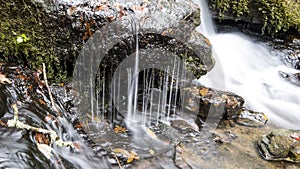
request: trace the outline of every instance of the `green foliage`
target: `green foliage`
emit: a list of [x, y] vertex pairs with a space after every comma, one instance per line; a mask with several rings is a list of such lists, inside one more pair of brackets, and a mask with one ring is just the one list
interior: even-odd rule
[[300, 31], [300, 5], [299, 0], [232, 0], [208, 0], [210, 3], [213, 9], [217, 11], [220, 19], [222, 19], [226, 13], [234, 14], [239, 20], [239, 17], [244, 16], [249, 19], [253, 17], [259, 18], [262, 22], [262, 34], [266, 33], [272, 35], [274, 35], [280, 31], [285, 32], [292, 27], [299, 31]]
[[213, 9], [218, 11], [218, 14], [220, 18], [222, 18], [226, 12], [230, 12], [239, 17], [241, 16], [249, 13], [249, 0], [208, 0], [212, 5]]
[[300, 8], [299, 3], [296, 3], [297, 0], [291, 1], [293, 0], [255, 0], [256, 5], [258, 9], [263, 17], [263, 23], [262, 32], [265, 33], [265, 32], [272, 35], [278, 33], [279, 31], [283, 31], [283, 32], [287, 31], [290, 27], [293, 27], [299, 30], [300, 30]]
[[43, 9], [40, 4], [34, 3], [30, 0], [18, 1], [2, 1], [0, 3], [0, 20], [1, 18], [0, 27], [0, 57], [2, 61], [7, 62], [14, 62], [19, 64], [23, 64], [29, 67], [34, 70], [41, 68], [43, 61], [47, 66], [47, 72], [48, 78], [57, 81], [59, 81], [65, 78], [65, 74], [61, 67], [61, 62], [58, 54], [54, 51], [55, 47], [55, 32], [51, 35], [47, 34], [45, 30], [46, 24], [50, 22], [49, 18], [46, 12], [41, 9]]

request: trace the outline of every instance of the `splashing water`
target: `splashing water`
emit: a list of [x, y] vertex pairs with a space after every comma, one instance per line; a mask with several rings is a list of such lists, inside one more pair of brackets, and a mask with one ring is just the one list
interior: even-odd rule
[[[287, 67], [281, 63], [278, 57], [271, 54], [271, 49], [265, 45], [255, 41], [249, 37], [239, 32], [233, 33], [215, 33], [215, 29], [205, 0], [196, 1], [201, 8], [201, 19], [202, 23], [198, 30], [208, 37], [210, 40], [215, 52], [215, 58], [217, 58], [217, 64], [213, 71], [209, 72], [207, 76], [200, 80], [200, 82], [208, 86], [235, 92], [245, 98], [246, 102], [246, 106], [256, 111], [261, 111], [267, 114], [270, 120], [270, 122], [280, 127], [295, 129], [300, 129], [300, 123], [299, 125], [300, 118], [299, 114], [300, 106], [300, 88], [282, 80], [278, 75], [278, 71], [282, 71], [295, 73], [297, 71]], [[225, 88], [219, 85], [220, 78], [225, 78]], [[219, 71], [223, 69], [223, 72]]]

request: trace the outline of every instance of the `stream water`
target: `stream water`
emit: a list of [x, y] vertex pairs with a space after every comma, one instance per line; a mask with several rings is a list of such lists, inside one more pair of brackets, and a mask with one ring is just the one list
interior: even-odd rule
[[[0, 120], [0, 168], [119, 168], [120, 162], [124, 167], [128, 166], [126, 157], [117, 155], [112, 156], [111, 152], [117, 148], [125, 150], [135, 150], [140, 159], [151, 159], [144, 164], [151, 162], [147, 166], [166, 168], [177, 168], [176, 163], [174, 146], [187, 137], [194, 141], [187, 144], [197, 147], [203, 154], [193, 157], [187, 152], [186, 159], [192, 161], [202, 155], [209, 158], [209, 154], [217, 155], [207, 147], [198, 146], [200, 132], [196, 131], [193, 126], [183, 125], [183, 128], [187, 128], [184, 134], [179, 135], [177, 130], [171, 128], [168, 120], [178, 119], [181, 112], [175, 113], [179, 92], [179, 79], [185, 80], [185, 71], [180, 70], [185, 68], [177, 59], [171, 60], [172, 64], [164, 69], [159, 78], [154, 80], [155, 76], [151, 71], [138, 69], [140, 53], [138, 43], [135, 43], [135, 66], [125, 72], [128, 77], [128, 86], [119, 85], [122, 80], [119, 73], [115, 73], [113, 86], [100, 79], [96, 79], [102, 87], [92, 88], [88, 94], [91, 106], [91, 112], [87, 113], [87, 120], [82, 123], [75, 122], [77, 110], [74, 106], [81, 97], [75, 98], [67, 93], [67, 86], [51, 86], [52, 91], [55, 97], [55, 106], [59, 111], [52, 110], [47, 88], [39, 86], [40, 80], [35, 77], [34, 72], [22, 68], [8, 67], [9, 70], [3, 70], [7, 77], [14, 80], [13, 84], [0, 84], [1, 119], [5, 122], [13, 117], [12, 103], [18, 103], [19, 115], [20, 120], [37, 127], [54, 130], [65, 141], [76, 142], [79, 146], [78, 150], [57, 146], [53, 146], [53, 158], [48, 159], [37, 146], [39, 135], [32, 131], [9, 128]], [[238, 32], [232, 33], [216, 33], [207, 5], [205, 0], [194, 1], [200, 5], [202, 13], [201, 15], [202, 25], [197, 29], [209, 38], [214, 49], [216, 64], [215, 68], [204, 77], [199, 80], [200, 83], [219, 89], [232, 91], [244, 97], [249, 108], [266, 113], [270, 117], [270, 122], [280, 127], [298, 129], [300, 128], [300, 118], [297, 114], [300, 108], [299, 87], [293, 85], [280, 78], [277, 71], [297, 72], [285, 66], [267, 45]], [[112, 121], [116, 119], [116, 115], [105, 111], [115, 112], [114, 106], [119, 107], [123, 98], [120, 94], [121, 90], [128, 91], [127, 104], [127, 127], [130, 131], [116, 133], [113, 124], [108, 124], [105, 120], [104, 113], [110, 114], [108, 118]], [[139, 77], [144, 77], [143, 92], [138, 91]], [[160, 131], [163, 138], [158, 138], [152, 131]], [[85, 124], [89, 129], [84, 132], [78, 130]], [[138, 27], [136, 28], [135, 39], [139, 41]], [[91, 144], [97, 142], [96, 146]], [[215, 146], [213, 141], [211, 147]], [[161, 125], [163, 129], [158, 129]], [[75, 3], [80, 1], [71, 1]], [[60, 2], [68, 2], [64, 0]], [[111, 104], [115, 101], [115, 105]], [[92, 83], [91, 79], [87, 78]]]
[[300, 72], [287, 66], [280, 60], [280, 51], [275, 51], [268, 45], [246, 35], [240, 32], [220, 33], [216, 33], [215, 28], [206, 3], [205, 0], [194, 1], [201, 7], [201, 19], [202, 23], [198, 30], [209, 38], [214, 50], [214, 55], [217, 62], [216, 67], [204, 77], [200, 79], [200, 82], [207, 86], [217, 88], [234, 92], [242, 96], [246, 101], [246, 106], [252, 110], [264, 112], [269, 118], [271, 123], [279, 127], [294, 129], [300, 129], [300, 118], [299, 114], [300, 106], [300, 87], [283, 80], [279, 75], [279, 71], [294, 73]]

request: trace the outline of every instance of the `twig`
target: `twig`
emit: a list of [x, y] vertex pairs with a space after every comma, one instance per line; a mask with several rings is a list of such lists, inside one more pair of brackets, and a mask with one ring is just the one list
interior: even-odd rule
[[55, 106], [51, 91], [51, 90], [48, 84], [46, 72], [46, 67], [44, 63], [42, 63], [43, 67], [43, 72], [45, 84], [48, 91], [52, 107], [53, 110], [56, 111], [57, 111], [56, 107]]
[[123, 167], [122, 167], [118, 158], [115, 154], [114, 156], [115, 158], [116, 159], [120, 169], [123, 169]]
[[45, 134], [49, 134], [51, 139], [51, 143], [55, 143], [57, 146], [66, 147], [76, 148], [76, 146], [71, 142], [65, 142], [59, 138], [59, 137], [55, 131], [51, 130], [49, 130], [41, 128], [34, 127], [29, 125], [25, 124], [22, 122], [18, 120], [18, 110], [16, 104], [12, 104], [12, 106], [14, 113], [14, 118], [10, 120], [8, 120], [7, 125], [9, 127], [14, 127], [22, 129], [30, 130], [38, 132]]

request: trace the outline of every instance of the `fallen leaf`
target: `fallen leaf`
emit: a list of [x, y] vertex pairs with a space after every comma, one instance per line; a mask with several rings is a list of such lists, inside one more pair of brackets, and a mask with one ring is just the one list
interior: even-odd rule
[[115, 153], [121, 154], [126, 157], [129, 157], [130, 155], [130, 153], [126, 150], [118, 148], [111, 150]]
[[28, 80], [30, 78], [22, 74], [19, 75], [16, 77], [23, 80]]
[[107, 10], [108, 8], [108, 6], [106, 5], [99, 5], [101, 6], [96, 6], [95, 10], [97, 11], [100, 10]]
[[47, 103], [41, 99], [38, 99], [39, 103], [45, 105], [47, 105]]
[[44, 144], [49, 145], [50, 141], [49, 137], [42, 133], [36, 133], [35, 135], [35, 139], [37, 143], [42, 144]]
[[208, 93], [209, 89], [207, 88], [203, 88], [199, 90], [200, 95], [205, 97]]
[[151, 129], [147, 128], [146, 131], [149, 136], [153, 139], [157, 140], [158, 139], [157, 136]]
[[208, 38], [205, 38], [205, 41], [207, 45], [211, 46], [211, 43]]
[[130, 156], [128, 158], [127, 163], [130, 163], [134, 160], [139, 160], [139, 158], [137, 154], [133, 151], [130, 151]]
[[149, 151], [150, 155], [154, 155], [155, 153], [155, 151], [151, 149]]
[[76, 124], [75, 123], [75, 128], [83, 128], [84, 127], [84, 123], [80, 122]]
[[4, 123], [1, 119], [0, 121], [0, 125], [7, 127], [8, 127], [6, 123]]
[[127, 132], [126, 128], [124, 128], [120, 126], [116, 125], [115, 129], [114, 127], [114, 132], [117, 133], [123, 133]]

